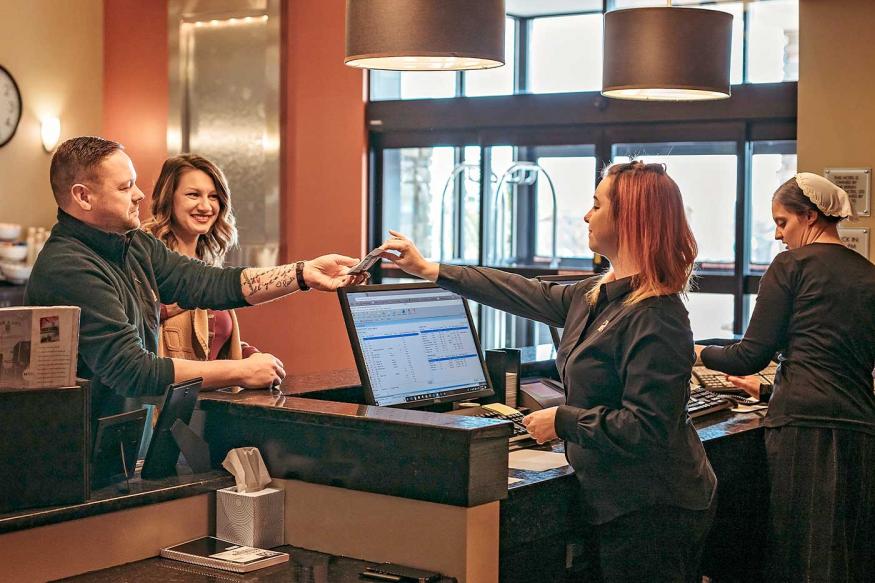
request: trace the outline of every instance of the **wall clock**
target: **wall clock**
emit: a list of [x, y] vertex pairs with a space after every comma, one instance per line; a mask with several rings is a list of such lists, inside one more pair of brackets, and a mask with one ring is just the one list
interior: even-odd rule
[[0, 148], [11, 140], [15, 133], [22, 115], [22, 101], [20, 92], [14, 79], [7, 69], [0, 65]]

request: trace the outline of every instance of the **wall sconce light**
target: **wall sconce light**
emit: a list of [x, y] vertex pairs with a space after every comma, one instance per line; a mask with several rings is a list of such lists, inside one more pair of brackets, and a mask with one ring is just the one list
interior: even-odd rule
[[43, 146], [46, 152], [50, 153], [54, 150], [58, 143], [60, 136], [61, 127], [59, 118], [55, 117], [46, 117], [41, 120], [41, 137]]
[[714, 10], [672, 6], [669, 0], [669, 6], [625, 9], [606, 12], [604, 24], [604, 51], [602, 95], [613, 98], [639, 100], [684, 101], [723, 99], [730, 97], [730, 75], [732, 20], [731, 14]]
[[502, 66], [505, 60], [504, 44], [505, 0], [347, 0], [346, 23], [346, 55], [344, 63], [351, 67], [394, 70], [463, 70], [492, 68]]

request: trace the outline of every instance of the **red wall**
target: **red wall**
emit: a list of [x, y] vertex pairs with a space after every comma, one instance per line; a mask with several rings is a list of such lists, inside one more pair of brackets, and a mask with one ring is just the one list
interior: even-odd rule
[[[366, 134], [364, 122], [364, 74], [343, 65], [345, 0], [289, 0], [283, 4], [282, 89], [282, 244], [284, 260], [308, 259], [331, 251], [359, 257], [363, 250], [365, 235]], [[166, 0], [105, 0], [104, 136], [124, 142], [141, 177], [139, 183], [144, 192], [150, 192], [165, 155], [168, 108]], [[285, 363], [287, 372], [306, 373], [355, 367], [335, 294], [309, 292], [238, 312], [243, 338], [260, 349], [275, 354]]]
[[[138, 175], [138, 184], [143, 191], [149, 197], [167, 153], [166, 142], [168, 101], [167, 0], [104, 0], [104, 54], [103, 137], [121, 142], [132, 159]], [[144, 216], [149, 207], [149, 198], [140, 205]]]

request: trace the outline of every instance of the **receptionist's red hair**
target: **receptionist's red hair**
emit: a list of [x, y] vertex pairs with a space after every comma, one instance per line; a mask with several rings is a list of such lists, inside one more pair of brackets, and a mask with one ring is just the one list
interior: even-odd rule
[[[635, 303], [649, 297], [683, 292], [687, 290], [698, 250], [696, 242], [686, 218], [681, 192], [662, 164], [648, 164], [638, 161], [624, 164], [615, 164], [605, 170], [604, 179], [611, 180], [609, 195], [613, 222], [617, 230], [619, 246], [622, 252], [637, 259], [641, 271], [632, 278], [634, 288], [626, 303]], [[599, 285], [591, 291], [590, 300], [594, 303], [598, 296]], [[610, 273], [605, 276], [605, 280], [613, 279]]]

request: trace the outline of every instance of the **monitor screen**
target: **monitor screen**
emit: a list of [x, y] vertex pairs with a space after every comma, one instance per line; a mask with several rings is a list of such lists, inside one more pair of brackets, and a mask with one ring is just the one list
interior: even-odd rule
[[[540, 276], [537, 278], [541, 281], [558, 283], [564, 285], [572, 285], [594, 276], [590, 274], [585, 274], [583, 275], [562, 275]], [[550, 331], [554, 346], [557, 350], [561, 340], [563, 329], [550, 326]]]
[[402, 284], [398, 285], [369, 285], [339, 289], [340, 301], [362, 382], [369, 404], [381, 406], [414, 407], [493, 395], [476, 334], [466, 302], [458, 295], [429, 284]]

